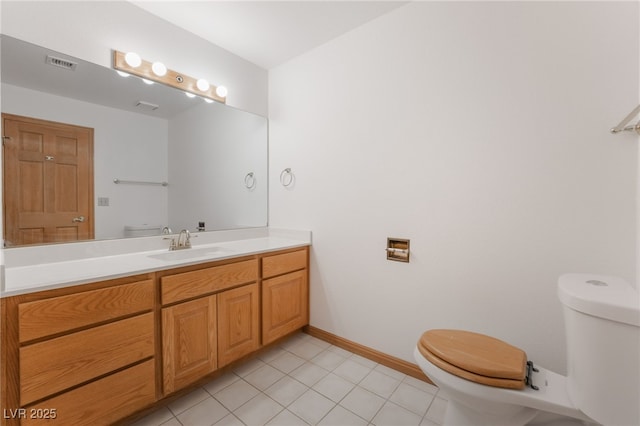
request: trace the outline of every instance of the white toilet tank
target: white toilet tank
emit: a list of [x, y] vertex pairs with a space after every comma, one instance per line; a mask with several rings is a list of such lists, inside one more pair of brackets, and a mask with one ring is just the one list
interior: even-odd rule
[[124, 237], [132, 237], [153, 236], [161, 234], [162, 226], [158, 225], [140, 224], [142, 225], [125, 225], [124, 230]]
[[625, 281], [618, 277], [583, 274], [567, 274], [559, 277], [558, 294], [563, 306], [567, 344], [567, 390], [574, 405], [594, 420], [605, 425], [640, 425], [640, 293]]

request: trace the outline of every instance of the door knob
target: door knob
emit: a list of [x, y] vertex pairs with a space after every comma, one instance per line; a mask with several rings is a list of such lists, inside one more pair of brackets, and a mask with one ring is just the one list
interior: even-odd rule
[[83, 216], [78, 216], [80, 217], [76, 217], [71, 220], [74, 222], [83, 222], [85, 221], [85, 217]]

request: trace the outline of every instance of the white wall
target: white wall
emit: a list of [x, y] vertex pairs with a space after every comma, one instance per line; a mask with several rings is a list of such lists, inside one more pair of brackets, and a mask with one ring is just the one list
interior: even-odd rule
[[[535, 2], [413, 2], [269, 72], [270, 154], [270, 226], [313, 229], [311, 284], [311, 325], [412, 362], [413, 344], [426, 328], [460, 328], [491, 334], [524, 348], [534, 361], [564, 373], [565, 355], [561, 309], [556, 294], [557, 276], [568, 271], [615, 274], [635, 281], [637, 137], [611, 136], [608, 130], [638, 104], [639, 3]], [[411, 238], [411, 264], [385, 260], [386, 237]], [[291, 167], [296, 177], [295, 188], [284, 189], [277, 178], [285, 167]]]
[[0, 5], [2, 9], [2, 33], [107, 67], [112, 66], [112, 49], [137, 52], [143, 59], [163, 61], [167, 67], [197, 78], [205, 78], [213, 84], [226, 86], [229, 90], [227, 101], [228, 105], [267, 116], [267, 72], [255, 65], [178, 27], [163, 20], [126, 1], [3, 1]]
[[[201, 221], [205, 222], [206, 228], [217, 230], [267, 226], [267, 204], [267, 121], [264, 117], [216, 104], [207, 104], [202, 102], [199, 106], [191, 108], [169, 119], [169, 179], [171, 183], [169, 190], [169, 219], [174, 232], [184, 229], [194, 230]], [[256, 179], [254, 188], [248, 189], [245, 185], [245, 176], [252, 171]]]

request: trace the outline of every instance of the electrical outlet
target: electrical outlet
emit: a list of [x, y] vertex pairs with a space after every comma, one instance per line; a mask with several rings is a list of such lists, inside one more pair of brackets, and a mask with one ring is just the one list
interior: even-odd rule
[[107, 197], [98, 197], [98, 206], [109, 206], [109, 198]]

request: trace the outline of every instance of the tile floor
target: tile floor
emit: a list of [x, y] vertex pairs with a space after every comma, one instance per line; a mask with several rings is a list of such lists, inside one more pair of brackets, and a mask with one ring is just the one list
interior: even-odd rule
[[438, 395], [438, 388], [303, 333], [298, 333], [273, 349], [167, 405], [136, 422], [134, 426], [191, 426], [316, 425], [355, 426], [359, 425], [392, 426], [410, 425], [431, 426], [441, 424], [447, 401]]

